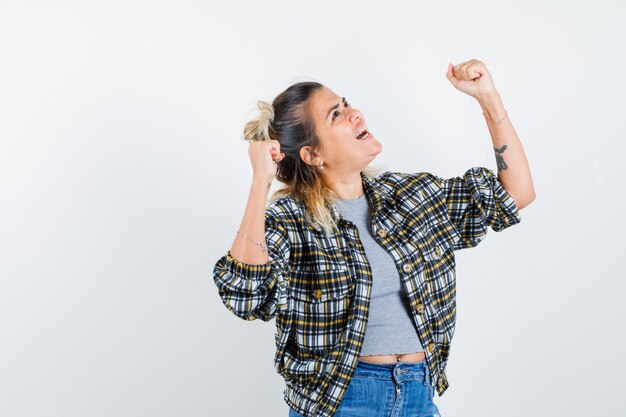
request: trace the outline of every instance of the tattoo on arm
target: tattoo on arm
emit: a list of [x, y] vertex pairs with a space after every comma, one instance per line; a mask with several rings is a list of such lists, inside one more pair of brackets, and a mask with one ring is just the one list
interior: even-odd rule
[[499, 149], [495, 148], [494, 148], [496, 155], [497, 167], [498, 171], [505, 170], [508, 168], [507, 164], [506, 164], [502, 155], [508, 146], [504, 145]]

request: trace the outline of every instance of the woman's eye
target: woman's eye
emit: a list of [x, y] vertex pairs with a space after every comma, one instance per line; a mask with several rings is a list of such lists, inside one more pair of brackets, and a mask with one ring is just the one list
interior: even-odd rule
[[336, 109], [333, 113], [332, 120], [334, 120], [339, 113]]

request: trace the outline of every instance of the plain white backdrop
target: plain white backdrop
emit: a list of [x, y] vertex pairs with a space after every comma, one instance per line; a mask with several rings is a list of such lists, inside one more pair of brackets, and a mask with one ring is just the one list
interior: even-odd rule
[[458, 176], [473, 165], [497, 169], [490, 136], [478, 102], [452, 87], [445, 76], [447, 66], [475, 58], [487, 64], [527, 155], [538, 196], [521, 214], [523, 222], [498, 234], [492, 231], [478, 247], [457, 252], [457, 326], [447, 370], [451, 388], [435, 401], [444, 416], [625, 416], [624, 249], [626, 180], [624, 176], [625, 105], [624, 3], [616, 1], [483, 1], [479, 2], [281, 1], [0, 1], [0, 415], [8, 417], [288, 416], [283, 398], [284, 380], [273, 370], [274, 322], [245, 322], [225, 310], [212, 280], [212, 266], [229, 249], [243, 213], [252, 175], [245, 142], [240, 139], [245, 122], [256, 115], [256, 100], [270, 100], [294, 81], [319, 80], [361, 110], [384, 148], [373, 164], [384, 169], [408, 172], [428, 171], [444, 177]]

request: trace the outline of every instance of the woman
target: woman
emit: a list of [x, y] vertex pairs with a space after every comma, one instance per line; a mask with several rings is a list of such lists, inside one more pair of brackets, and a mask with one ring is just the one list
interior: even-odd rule
[[[244, 127], [254, 176], [245, 212], [231, 248], [215, 265], [213, 278], [223, 302], [230, 311], [246, 320], [276, 320], [276, 343], [275, 368], [286, 380], [284, 395], [291, 417], [439, 416], [433, 400], [435, 388], [440, 397], [449, 385], [445, 373], [455, 322], [455, 250], [476, 246], [484, 237], [489, 226], [497, 232], [522, 221], [518, 211], [534, 200], [534, 191], [526, 157], [484, 63], [473, 59], [457, 66], [449, 65], [446, 76], [457, 89], [476, 98], [482, 108], [496, 151], [498, 176], [485, 167], [469, 168], [462, 177], [444, 179], [426, 172], [410, 174], [389, 171], [376, 176], [366, 167], [383, 150], [360, 111], [320, 83], [306, 82], [291, 85], [270, 104], [259, 102], [261, 115]], [[274, 177], [285, 185], [266, 208], [268, 191]]]

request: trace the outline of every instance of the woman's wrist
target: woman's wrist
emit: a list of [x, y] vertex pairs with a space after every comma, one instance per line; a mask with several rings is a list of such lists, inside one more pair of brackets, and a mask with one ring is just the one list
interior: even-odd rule
[[253, 174], [252, 187], [255, 189], [263, 189], [267, 191], [269, 191], [270, 188], [272, 183], [273, 178], [263, 175], [257, 174]]
[[477, 99], [486, 118], [492, 121], [498, 121], [503, 119], [506, 115], [506, 111], [498, 91], [488, 94]]

